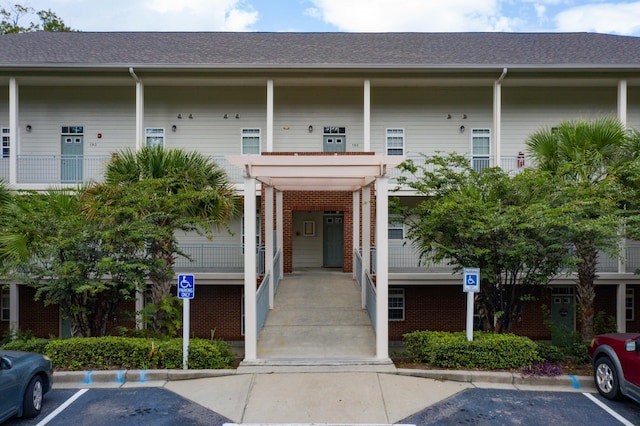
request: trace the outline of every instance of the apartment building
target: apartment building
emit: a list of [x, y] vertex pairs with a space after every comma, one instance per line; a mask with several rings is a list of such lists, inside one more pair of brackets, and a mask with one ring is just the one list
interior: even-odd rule
[[[192, 305], [192, 334], [244, 342], [246, 359], [256, 359], [256, 342], [281, 278], [296, 270], [325, 268], [351, 274], [361, 288], [363, 309], [368, 309], [376, 335], [376, 357], [386, 359], [388, 343], [415, 329], [464, 331], [466, 307], [461, 278], [445, 265], [421, 265], [411, 245], [405, 243], [405, 227], [388, 216], [388, 197], [398, 175], [395, 166], [405, 159], [451, 151], [466, 155], [474, 167], [499, 166], [513, 174], [530, 164], [524, 150], [527, 136], [541, 127], [552, 127], [563, 120], [616, 116], [629, 127], [640, 128], [640, 38], [584, 33], [92, 33], [31, 33], [0, 36], [0, 130], [2, 137], [0, 177], [13, 188], [42, 189], [102, 179], [103, 167], [115, 151], [153, 145], [199, 151], [223, 166], [245, 200], [244, 217], [231, 225], [234, 234], [219, 232], [210, 242], [194, 235], [179, 235], [182, 250], [192, 259], [177, 258], [176, 273], [195, 273], [198, 290]], [[619, 330], [638, 331], [640, 323], [635, 311], [640, 295], [640, 280], [633, 272], [640, 267], [640, 245], [630, 241], [624, 251], [625, 261], [600, 257], [596, 308], [616, 317]], [[19, 283], [8, 283], [0, 300], [0, 332], [15, 326], [42, 336], [65, 335], [69, 329], [57, 308], [33, 301], [33, 290]], [[538, 339], [549, 339], [540, 304], [549, 305], [554, 321], [576, 328], [574, 279], [567, 277], [555, 281], [539, 302], [530, 305], [512, 331]], [[396, 193], [404, 204], [415, 203], [418, 195], [405, 188]], [[135, 306], [126, 307], [132, 311], [144, 305], [143, 295]]]

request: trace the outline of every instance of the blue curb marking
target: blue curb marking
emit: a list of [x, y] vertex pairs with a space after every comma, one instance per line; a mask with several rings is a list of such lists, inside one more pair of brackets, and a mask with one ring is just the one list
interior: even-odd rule
[[123, 384], [124, 382], [124, 375], [125, 371], [123, 370], [119, 370], [117, 373], [117, 377], [116, 382], [119, 384]]
[[570, 377], [573, 383], [573, 388], [576, 389], [580, 389], [580, 386], [577, 377], [573, 375], [569, 375], [568, 377]]
[[87, 385], [91, 384], [91, 379], [92, 371], [90, 370], [85, 373], [85, 377], [84, 384]]
[[143, 383], [146, 381], [146, 375], [147, 371], [145, 370], [141, 370], [140, 375], [140, 382]]

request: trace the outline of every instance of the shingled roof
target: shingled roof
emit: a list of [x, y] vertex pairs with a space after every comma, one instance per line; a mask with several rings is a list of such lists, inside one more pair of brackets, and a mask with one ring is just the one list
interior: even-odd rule
[[71, 67], [84, 66], [102, 68], [125, 66], [203, 68], [422, 68], [481, 68], [500, 67], [523, 68], [548, 68], [627, 69], [640, 68], [640, 38], [590, 33], [292, 33], [156, 32], [118, 32], [108, 33], [82, 32], [60, 33], [38, 32], [0, 36], [0, 68], [25, 67]]

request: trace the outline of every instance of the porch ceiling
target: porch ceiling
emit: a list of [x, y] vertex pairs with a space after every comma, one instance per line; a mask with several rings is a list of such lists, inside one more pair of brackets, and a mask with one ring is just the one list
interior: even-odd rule
[[374, 181], [376, 177], [384, 176], [406, 158], [402, 156], [368, 155], [269, 155], [265, 156], [226, 156], [227, 160], [232, 164], [244, 170], [246, 176], [255, 178], [259, 181], [282, 191], [356, 191]]

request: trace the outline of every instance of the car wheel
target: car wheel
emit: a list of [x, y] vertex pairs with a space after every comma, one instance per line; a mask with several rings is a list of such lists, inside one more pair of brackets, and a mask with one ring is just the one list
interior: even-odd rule
[[605, 398], [612, 400], [618, 399], [620, 395], [619, 379], [618, 374], [609, 357], [602, 357], [597, 360], [594, 367], [594, 377], [597, 390]]
[[30, 381], [25, 391], [23, 403], [23, 417], [28, 417], [28, 418], [37, 416], [41, 412], [43, 397], [43, 386], [42, 379], [39, 375], [35, 375]]

